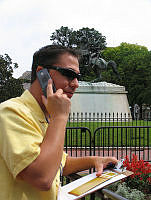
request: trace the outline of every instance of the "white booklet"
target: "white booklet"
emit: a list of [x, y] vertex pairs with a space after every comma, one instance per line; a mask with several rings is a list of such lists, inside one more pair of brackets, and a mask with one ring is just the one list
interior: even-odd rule
[[106, 186], [122, 179], [125, 178], [133, 173], [126, 170], [121, 172], [118, 170], [113, 170], [107, 169], [105, 170], [104, 170], [101, 176], [97, 178], [96, 176], [96, 172], [85, 176], [74, 181], [62, 187], [61, 186], [60, 195], [60, 200], [74, 200], [79, 199], [102, 188]]

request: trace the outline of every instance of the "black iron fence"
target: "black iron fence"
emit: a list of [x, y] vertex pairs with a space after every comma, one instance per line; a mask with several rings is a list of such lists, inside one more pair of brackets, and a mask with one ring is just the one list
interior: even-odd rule
[[84, 112], [86, 113], [80, 112], [74, 112], [70, 113], [69, 117], [69, 121], [100, 121], [120, 121], [125, 122], [134, 120], [133, 121], [137, 120], [136, 121], [142, 120], [147, 121], [151, 121], [151, 114], [149, 111], [148, 113], [144, 111], [141, 116], [142, 117], [138, 117], [138, 118], [134, 116], [134, 113], [121, 113], [117, 112], [101, 113], [95, 113]]
[[133, 117], [132, 119], [131, 113], [118, 113], [120, 112], [114, 113], [115, 112], [111, 113], [86, 113], [88, 112], [82, 113], [84, 112], [78, 113], [78, 112], [76, 113], [72, 112], [74, 113], [70, 113], [69, 118], [69, 122], [93, 122], [91, 121], [96, 122], [128, 122], [132, 121]]
[[116, 159], [121, 159], [125, 157], [126, 156], [128, 156], [131, 161], [132, 155], [133, 154], [138, 155], [138, 158], [147, 161], [151, 162], [151, 126], [106, 126], [102, 127], [97, 127], [93, 133], [89, 128], [85, 127], [69, 127], [66, 129], [65, 146], [65, 150], [68, 154], [69, 156], [78, 157], [95, 155], [102, 156], [114, 156], [118, 158]]
[[70, 113], [68, 121], [67, 127], [85, 127], [89, 128], [91, 132], [94, 132], [97, 128], [107, 126], [151, 126], [151, 124], [150, 115], [146, 115], [145, 118], [144, 118], [140, 120], [136, 119], [134, 121], [130, 113]]
[[79, 157], [86, 156], [91, 156], [92, 154], [92, 146], [91, 142], [92, 140], [91, 131], [86, 127], [67, 127], [66, 129], [65, 144], [65, 148], [66, 154], [67, 152], [69, 156]]
[[[130, 114], [116, 114], [108, 115], [96, 113], [78, 113], [76, 114], [70, 114], [68, 123], [68, 127], [66, 128], [65, 145], [64, 149], [68, 154], [69, 156], [78, 157], [95, 155], [102, 156], [114, 156], [118, 159], [122, 159], [127, 155], [131, 161], [132, 154], [138, 155], [138, 158], [147, 161], [151, 162], [151, 121], [147, 119], [139, 120], [133, 120]], [[95, 199], [95, 194], [93, 194], [87, 199]], [[81, 173], [88, 173], [92, 172], [90, 169]], [[67, 182], [70, 180], [66, 179], [65, 181]]]
[[101, 127], [97, 128], [94, 132], [93, 145], [93, 155], [106, 156], [114, 156], [118, 158], [116, 159], [121, 159], [126, 157], [127, 155], [131, 161], [132, 155], [133, 154], [138, 155], [138, 159], [142, 159], [146, 161], [150, 161], [151, 162], [151, 126], [109, 126], [107, 127]]

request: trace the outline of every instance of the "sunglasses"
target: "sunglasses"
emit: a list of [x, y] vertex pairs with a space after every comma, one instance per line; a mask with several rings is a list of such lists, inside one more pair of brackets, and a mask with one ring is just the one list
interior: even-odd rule
[[58, 71], [59, 72], [64, 76], [65, 76], [70, 80], [74, 80], [76, 78], [79, 80], [81, 76], [81, 74], [80, 73], [76, 73], [73, 69], [68, 68], [64, 68], [57, 66], [51, 66], [45, 65], [47, 66], [43, 66], [48, 69], [52, 69]]

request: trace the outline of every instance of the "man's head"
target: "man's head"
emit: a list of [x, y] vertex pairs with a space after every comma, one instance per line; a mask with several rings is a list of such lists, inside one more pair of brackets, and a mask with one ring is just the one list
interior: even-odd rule
[[70, 99], [78, 86], [78, 82], [77, 78], [79, 77], [79, 61], [78, 63], [79, 58], [79, 54], [75, 51], [72, 49], [67, 48], [59, 45], [49, 45], [42, 48], [34, 54], [33, 59], [32, 69], [31, 82], [32, 83], [36, 80], [37, 76], [36, 77], [36, 72], [43, 68], [47, 68], [55, 85], [56, 89], [60, 88], [65, 92]]
[[33, 57], [32, 70], [31, 79], [31, 83], [33, 83], [36, 79], [36, 75], [37, 67], [40, 66], [53, 65], [56, 63], [61, 55], [66, 53], [70, 54], [75, 57], [79, 60], [79, 55], [75, 50], [59, 45], [48, 45], [41, 48], [37, 51], [34, 53]]

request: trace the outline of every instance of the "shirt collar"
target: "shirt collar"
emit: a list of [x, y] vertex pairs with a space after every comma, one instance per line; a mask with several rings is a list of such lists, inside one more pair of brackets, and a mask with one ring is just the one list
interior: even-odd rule
[[46, 119], [44, 114], [41, 108], [36, 100], [29, 91], [30, 90], [25, 90], [23, 94], [22, 93], [21, 98], [25, 105], [27, 105], [30, 110], [34, 113], [39, 120], [39, 121], [44, 122], [46, 122]]

